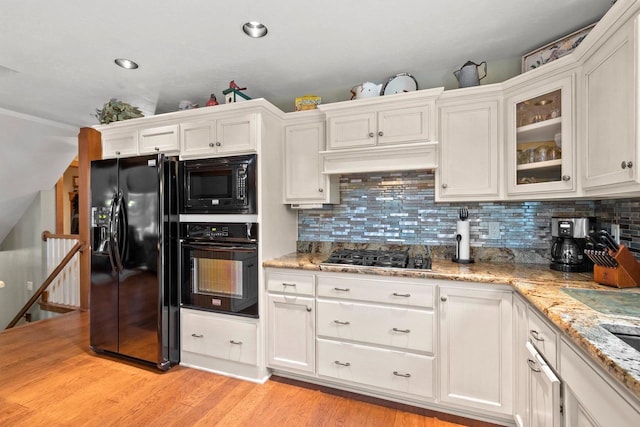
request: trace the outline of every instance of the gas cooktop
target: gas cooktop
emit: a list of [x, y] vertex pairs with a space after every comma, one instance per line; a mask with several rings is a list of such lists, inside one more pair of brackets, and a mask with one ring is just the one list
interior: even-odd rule
[[420, 254], [411, 257], [408, 251], [396, 250], [365, 250], [343, 249], [339, 249], [332, 252], [328, 259], [323, 263], [328, 264], [334, 264], [358, 266], [368, 266], [372, 267], [425, 269], [431, 269], [431, 259]]

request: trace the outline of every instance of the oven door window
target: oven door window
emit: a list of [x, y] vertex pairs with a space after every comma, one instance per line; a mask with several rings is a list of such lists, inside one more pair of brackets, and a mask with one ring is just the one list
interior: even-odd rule
[[243, 285], [244, 281], [243, 274], [244, 267], [242, 261], [225, 260], [221, 259], [199, 258], [194, 257], [193, 261], [192, 276], [192, 282], [194, 285], [194, 292], [198, 294], [204, 294], [243, 299]]
[[215, 170], [201, 171], [191, 171], [188, 178], [189, 186], [189, 198], [193, 200], [206, 199], [229, 199], [233, 198], [233, 168], [228, 168], [222, 169], [216, 168]]

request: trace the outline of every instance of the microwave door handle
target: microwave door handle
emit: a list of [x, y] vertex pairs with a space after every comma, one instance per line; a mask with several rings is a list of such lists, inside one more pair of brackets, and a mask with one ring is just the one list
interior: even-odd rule
[[246, 170], [244, 169], [238, 169], [237, 173], [238, 185], [238, 199], [241, 200], [245, 200], [246, 196], [246, 185], [247, 177]]

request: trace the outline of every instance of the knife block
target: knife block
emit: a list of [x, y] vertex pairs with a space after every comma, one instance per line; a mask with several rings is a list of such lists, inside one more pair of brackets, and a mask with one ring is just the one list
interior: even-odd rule
[[626, 246], [620, 245], [618, 251], [614, 254], [611, 250], [611, 256], [618, 262], [618, 266], [615, 268], [606, 267], [598, 265], [594, 265], [594, 281], [600, 284], [621, 288], [635, 287], [640, 286], [640, 264]]

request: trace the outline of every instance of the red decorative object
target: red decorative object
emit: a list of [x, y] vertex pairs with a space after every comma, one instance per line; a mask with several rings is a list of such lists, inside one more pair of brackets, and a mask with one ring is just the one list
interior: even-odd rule
[[219, 105], [219, 104], [214, 94], [211, 94], [210, 99], [206, 102], [206, 106], [212, 106]]

